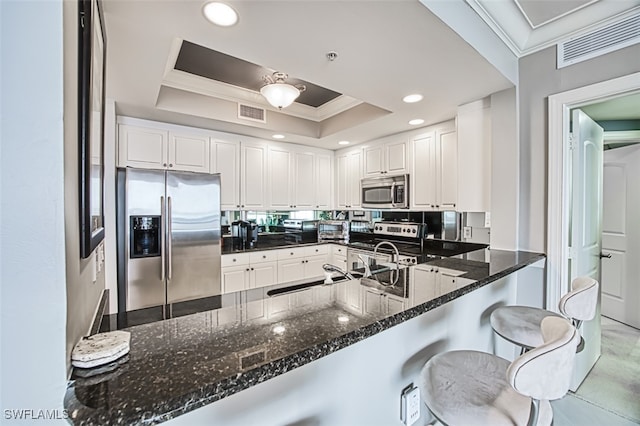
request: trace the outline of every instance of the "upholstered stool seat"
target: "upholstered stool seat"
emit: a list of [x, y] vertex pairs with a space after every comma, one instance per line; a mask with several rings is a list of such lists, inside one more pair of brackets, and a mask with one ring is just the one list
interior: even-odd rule
[[444, 352], [433, 357], [423, 367], [420, 378], [420, 386], [423, 399], [428, 408], [439, 421], [447, 425], [550, 425], [554, 414], [548, 401], [563, 397], [568, 390], [575, 356], [575, 348], [579, 339], [577, 331], [566, 319], [559, 317], [543, 318], [542, 324], [543, 344], [516, 358], [513, 363], [492, 354], [468, 350]]
[[[549, 316], [561, 316], [556, 313], [545, 309], [523, 306], [503, 306], [495, 309], [491, 314], [490, 322], [494, 331], [504, 339], [521, 347], [523, 352], [540, 345], [543, 341], [540, 326], [542, 319]], [[562, 315], [571, 320], [576, 328], [584, 321], [593, 319], [595, 315], [597, 302], [599, 283], [594, 279], [587, 277], [578, 277], [572, 281], [572, 290], [563, 296], [559, 303], [559, 310]], [[577, 350], [582, 350], [584, 343], [581, 337]]]

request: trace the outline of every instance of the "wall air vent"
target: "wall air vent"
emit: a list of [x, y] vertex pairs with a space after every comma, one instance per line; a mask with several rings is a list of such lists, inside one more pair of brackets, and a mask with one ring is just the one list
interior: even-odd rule
[[623, 19], [594, 31], [575, 37], [557, 44], [557, 67], [558, 69], [626, 47], [634, 44], [640, 42], [640, 13], [636, 15]]
[[251, 106], [244, 104], [238, 103], [238, 118], [241, 119], [254, 121], [264, 123], [266, 123], [266, 110], [262, 108]]

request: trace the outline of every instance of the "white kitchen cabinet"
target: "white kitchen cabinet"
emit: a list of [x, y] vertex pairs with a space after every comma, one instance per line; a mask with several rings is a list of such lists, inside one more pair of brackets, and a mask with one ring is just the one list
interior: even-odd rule
[[417, 304], [424, 303], [435, 298], [455, 290], [459, 288], [461, 278], [458, 277], [466, 272], [425, 264], [416, 266], [413, 270], [412, 285], [410, 289], [410, 296], [413, 304]]
[[328, 154], [316, 154], [315, 159], [315, 180], [314, 184], [315, 190], [315, 210], [329, 210], [333, 208], [332, 197], [333, 192], [332, 189], [333, 185], [332, 157]]
[[278, 281], [276, 257], [272, 251], [263, 251], [261, 252], [243, 253], [223, 255], [221, 261], [222, 265], [221, 272], [222, 294], [227, 293], [272, 285], [277, 284]]
[[336, 195], [337, 199], [336, 206], [339, 209], [357, 209], [361, 208], [361, 203], [360, 182], [362, 175], [362, 151], [359, 149], [337, 156], [337, 188]]
[[364, 307], [365, 313], [377, 315], [384, 314], [392, 315], [403, 311], [406, 305], [406, 300], [400, 297], [385, 293], [373, 288], [366, 288], [364, 291]]
[[462, 212], [489, 212], [491, 207], [491, 154], [492, 150], [491, 113], [490, 98], [474, 102], [458, 107], [457, 124], [458, 166], [458, 200], [456, 210]]
[[348, 311], [358, 314], [363, 314], [364, 298], [364, 294], [363, 287], [359, 284], [355, 284], [351, 283], [347, 284], [342, 284], [338, 283], [336, 286], [336, 302]]
[[278, 281], [282, 283], [314, 278], [318, 278], [323, 277], [324, 273], [322, 267], [322, 265], [328, 262], [329, 256], [329, 249], [328, 245], [315, 245], [313, 246], [301, 247], [278, 250]]
[[315, 187], [316, 189], [316, 163], [314, 154], [307, 152], [295, 152], [293, 156], [293, 204], [292, 208], [302, 210], [313, 210], [317, 204]]
[[211, 138], [210, 157], [210, 165], [212, 173], [219, 173], [221, 181], [220, 197], [221, 199], [221, 210], [236, 210], [240, 209], [240, 144], [236, 142], [231, 142], [223, 141]]
[[268, 156], [267, 145], [251, 144], [241, 143], [241, 175], [240, 208], [246, 210], [263, 210], [267, 209], [267, 166]]
[[364, 152], [364, 176], [374, 176], [384, 174], [400, 174], [407, 173], [407, 145], [406, 141], [396, 141], [376, 145], [365, 149]]
[[411, 160], [412, 166], [410, 191], [411, 191], [410, 201], [412, 209], [428, 211], [433, 210], [455, 210], [457, 202], [457, 141], [455, 129], [433, 131], [419, 136], [411, 141]]
[[118, 137], [118, 166], [125, 167], [187, 171], [210, 173], [209, 158], [209, 138], [205, 135], [196, 132], [192, 133], [186, 132], [170, 131], [158, 128], [138, 126], [125, 124], [119, 124]]
[[294, 181], [292, 171], [292, 158], [293, 154], [290, 150], [279, 147], [269, 147], [268, 152], [268, 180], [267, 187], [269, 195], [269, 210], [280, 210], [293, 208], [292, 197], [292, 190]]

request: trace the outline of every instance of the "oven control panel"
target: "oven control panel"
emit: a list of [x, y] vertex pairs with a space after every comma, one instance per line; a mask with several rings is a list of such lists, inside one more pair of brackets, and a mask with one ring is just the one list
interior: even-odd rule
[[375, 234], [391, 236], [397, 236], [413, 238], [421, 238], [421, 224], [404, 222], [377, 222], [374, 226], [373, 231]]

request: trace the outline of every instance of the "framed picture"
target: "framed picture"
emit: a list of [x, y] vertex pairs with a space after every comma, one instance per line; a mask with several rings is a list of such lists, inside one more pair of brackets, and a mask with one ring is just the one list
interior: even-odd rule
[[79, 0], [78, 38], [79, 42], [78, 47], [78, 103], [79, 169], [80, 245], [81, 258], [87, 258], [104, 238], [104, 224], [103, 189], [104, 176], [103, 153], [105, 94], [105, 72], [106, 42], [100, 3], [96, 0]]

